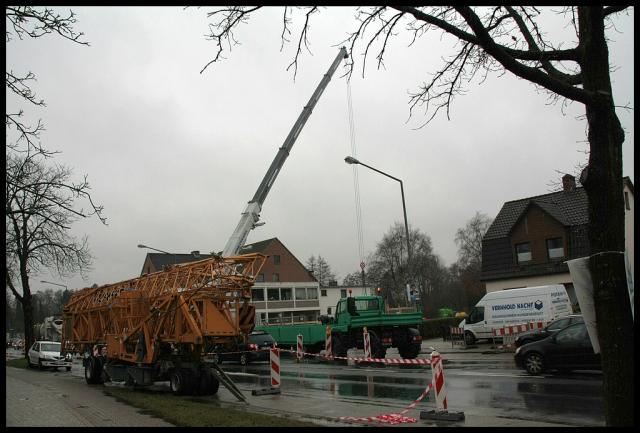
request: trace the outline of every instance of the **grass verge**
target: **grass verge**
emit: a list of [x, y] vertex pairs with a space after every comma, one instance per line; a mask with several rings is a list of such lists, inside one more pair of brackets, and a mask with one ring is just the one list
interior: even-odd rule
[[177, 426], [192, 427], [313, 427], [319, 425], [313, 423], [226, 408], [217, 407], [210, 401], [199, 401], [185, 397], [178, 397], [168, 393], [161, 393], [142, 390], [132, 390], [124, 388], [113, 388], [109, 387], [104, 390], [106, 394], [114, 397], [120, 401], [141, 409], [143, 413], [161, 418]]
[[26, 358], [20, 358], [16, 359], [6, 360], [6, 365], [10, 367], [21, 368], [25, 368], [25, 370], [28, 366], [28, 364]]

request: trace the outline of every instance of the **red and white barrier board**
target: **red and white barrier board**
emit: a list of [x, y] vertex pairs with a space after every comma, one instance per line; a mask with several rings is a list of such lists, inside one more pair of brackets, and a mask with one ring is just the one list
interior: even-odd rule
[[299, 334], [297, 336], [297, 350], [296, 357], [298, 361], [302, 359], [303, 355], [303, 335]]
[[271, 388], [280, 388], [280, 359], [279, 348], [271, 348], [270, 351], [271, 376]]

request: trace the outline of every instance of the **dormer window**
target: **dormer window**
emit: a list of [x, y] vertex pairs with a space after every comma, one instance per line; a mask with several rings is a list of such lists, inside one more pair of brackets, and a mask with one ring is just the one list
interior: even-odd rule
[[563, 258], [565, 256], [563, 243], [561, 238], [554, 238], [548, 239], [546, 241], [548, 256], [550, 260], [553, 259]]
[[530, 242], [526, 242], [524, 243], [520, 243], [515, 245], [517, 263], [519, 264], [528, 262], [532, 261], [531, 246]]

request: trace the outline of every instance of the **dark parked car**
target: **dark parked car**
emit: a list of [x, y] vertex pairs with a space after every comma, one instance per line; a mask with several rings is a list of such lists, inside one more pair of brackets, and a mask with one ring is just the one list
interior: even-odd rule
[[543, 329], [527, 331], [519, 334], [515, 340], [515, 346], [518, 347], [536, 341], [542, 340], [568, 326], [577, 323], [583, 323], [584, 321], [582, 315], [570, 315], [557, 319], [549, 324]]
[[572, 370], [601, 370], [601, 355], [594, 352], [585, 323], [575, 323], [544, 339], [524, 345], [516, 349], [515, 360], [517, 366], [525, 369], [529, 374], [536, 375], [546, 371], [556, 369], [563, 373]]
[[249, 334], [247, 344], [242, 343], [238, 344], [236, 348], [232, 350], [225, 350], [219, 347], [215, 349], [213, 357], [215, 362], [219, 364], [223, 362], [237, 362], [242, 365], [246, 365], [250, 362], [259, 361], [267, 361], [270, 359], [269, 348], [277, 347], [277, 343], [269, 333], [262, 331], [254, 331]]

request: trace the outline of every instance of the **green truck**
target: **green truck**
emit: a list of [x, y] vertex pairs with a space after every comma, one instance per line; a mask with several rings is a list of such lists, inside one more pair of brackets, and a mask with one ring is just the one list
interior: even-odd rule
[[280, 347], [297, 349], [297, 334], [303, 335], [303, 345], [305, 353], [318, 353], [325, 348], [325, 342], [327, 329], [331, 329], [333, 356], [346, 357], [348, 349], [353, 348], [363, 349], [363, 327], [368, 329], [372, 358], [384, 358], [389, 347], [396, 347], [401, 357], [407, 359], [416, 358], [420, 351], [422, 338], [418, 328], [424, 319], [422, 313], [386, 314], [384, 299], [380, 296], [357, 296], [340, 299], [336, 307], [335, 318], [322, 317], [320, 323], [311, 323], [267, 325], [256, 326], [255, 329], [265, 331], [271, 334]]

